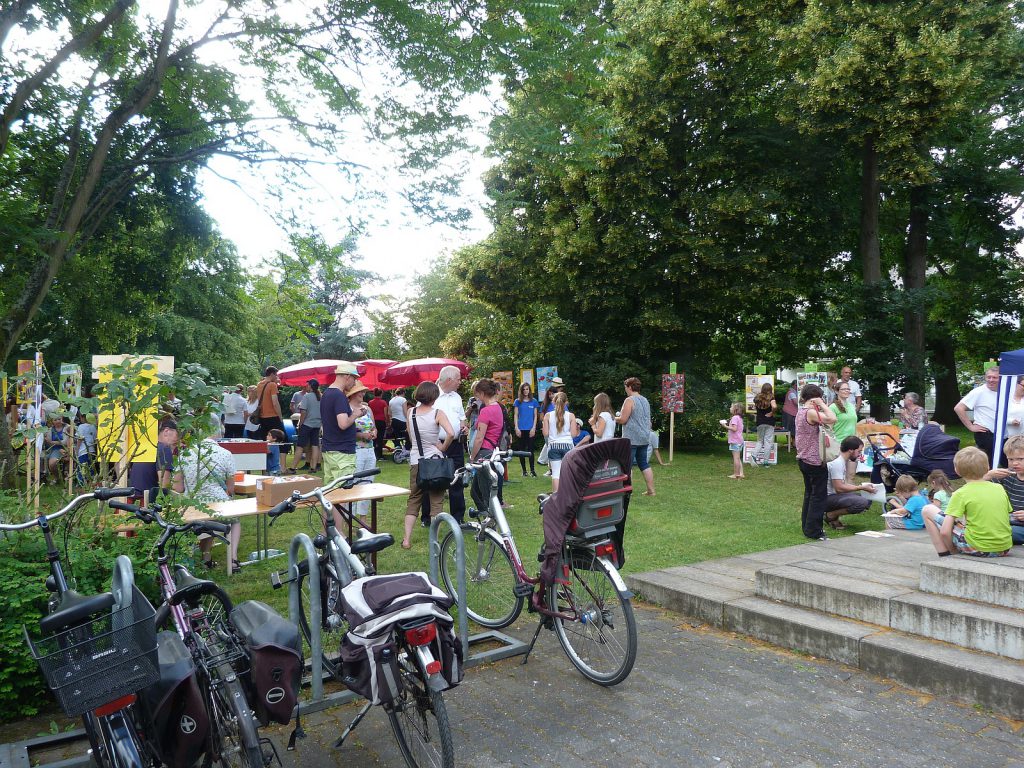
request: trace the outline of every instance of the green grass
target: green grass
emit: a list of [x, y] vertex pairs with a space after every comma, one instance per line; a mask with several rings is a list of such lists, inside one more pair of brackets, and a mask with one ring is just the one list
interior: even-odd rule
[[[705, 449], [688, 449], [677, 453], [671, 466], [654, 465], [656, 497], [645, 497], [638, 492], [644, 487], [638, 472], [633, 473], [638, 488], [631, 501], [626, 532], [626, 572], [638, 572], [805, 543], [799, 523], [803, 486], [793, 453], [781, 451], [779, 466], [764, 468], [746, 467], [747, 480], [730, 480], [731, 459], [725, 444]], [[522, 478], [517, 462], [509, 468], [512, 482], [505, 485], [505, 500], [515, 506], [506, 513], [527, 571], [537, 570], [536, 555], [542, 543], [542, 524], [537, 511], [536, 494], [550, 491], [550, 478]], [[427, 530], [415, 524], [412, 551], [399, 548], [405, 512], [404, 498], [381, 501], [378, 506], [378, 529], [393, 533], [397, 544], [377, 555], [380, 573], [428, 569]], [[269, 571], [287, 567], [286, 556], [244, 568], [242, 574], [227, 579], [219, 568], [212, 576], [223, 583], [234, 600], [261, 599], [286, 612], [287, 590], [272, 591], [269, 582]], [[314, 532], [308, 524], [306, 511], [300, 510], [280, 518], [270, 530], [270, 546], [287, 551], [292, 536], [299, 531]], [[877, 508], [860, 515], [843, 517], [848, 529], [829, 534], [846, 537], [862, 530], [884, 528]], [[408, 465], [394, 465], [390, 460], [382, 462], [378, 482], [407, 486]], [[255, 548], [255, 520], [244, 520], [241, 553], [245, 556]], [[220, 547], [214, 557], [223, 558]]]

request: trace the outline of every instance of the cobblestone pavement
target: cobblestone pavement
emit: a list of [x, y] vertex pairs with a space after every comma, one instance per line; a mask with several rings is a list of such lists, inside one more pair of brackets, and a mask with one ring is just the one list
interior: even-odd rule
[[[553, 633], [544, 632], [526, 667], [518, 657], [469, 670], [462, 686], [444, 695], [454, 730], [457, 765], [469, 768], [507, 768], [523, 766], [705, 766], [747, 768], [758, 766], [924, 767], [955, 766], [1024, 768], [1024, 722], [1009, 721], [947, 700], [911, 691], [839, 664], [789, 653], [689, 622], [685, 618], [649, 607], [638, 609], [640, 649], [636, 666], [627, 681], [609, 690], [588, 682], [573, 669]], [[375, 707], [342, 748], [333, 750], [332, 743], [358, 709], [350, 705], [307, 716], [304, 722], [308, 735], [291, 754], [283, 750], [290, 728], [273, 731], [285, 768], [334, 765], [343, 768], [402, 765], [384, 713]], [[528, 641], [534, 626], [527, 617], [509, 632]]]

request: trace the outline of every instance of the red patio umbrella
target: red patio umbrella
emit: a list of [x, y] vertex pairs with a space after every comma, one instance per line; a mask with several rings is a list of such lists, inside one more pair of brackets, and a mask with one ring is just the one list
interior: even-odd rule
[[[287, 386], [303, 386], [311, 379], [315, 379], [323, 386], [330, 385], [336, 377], [335, 371], [338, 365], [346, 361], [330, 359], [315, 359], [285, 367], [278, 372], [281, 384]], [[360, 374], [364, 372], [365, 364], [357, 361], [355, 364]]]
[[450, 365], [457, 367], [460, 371], [462, 377], [466, 377], [470, 369], [468, 365], [458, 360], [442, 358], [422, 358], [397, 363], [386, 370], [379, 377], [381, 382], [392, 387], [409, 386], [414, 386], [424, 381], [436, 381], [439, 371], [444, 367]]
[[360, 380], [363, 385], [371, 389], [379, 388], [384, 389], [393, 389], [401, 385], [393, 384], [386, 384], [379, 379], [382, 373], [397, 362], [393, 360], [381, 359], [367, 359], [356, 363], [360, 371]]

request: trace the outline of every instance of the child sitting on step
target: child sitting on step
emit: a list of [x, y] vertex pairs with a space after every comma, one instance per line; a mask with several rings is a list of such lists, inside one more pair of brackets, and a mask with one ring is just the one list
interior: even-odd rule
[[897, 501], [899, 505], [890, 508], [888, 515], [898, 514], [900, 518], [886, 517], [886, 527], [913, 530], [923, 530], [925, 526], [922, 510], [929, 502], [920, 491], [917, 481], [909, 473], [899, 476], [895, 485], [895, 493], [893, 499]]
[[980, 557], [1002, 557], [1008, 554], [1012, 544], [1009, 520], [1011, 509], [1009, 500], [1003, 488], [984, 479], [988, 470], [988, 459], [985, 453], [976, 447], [968, 447], [957, 452], [954, 458], [954, 469], [967, 483], [953, 493], [944, 516], [936, 505], [927, 504], [922, 511], [928, 533], [940, 557], [957, 553]]

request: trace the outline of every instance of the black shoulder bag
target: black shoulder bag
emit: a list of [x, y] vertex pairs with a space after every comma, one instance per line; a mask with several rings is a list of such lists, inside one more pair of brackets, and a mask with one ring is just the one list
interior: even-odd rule
[[450, 486], [454, 478], [454, 460], [445, 456], [425, 458], [419, 429], [416, 408], [412, 408], [410, 414], [416, 440], [417, 447], [420, 457], [417, 467], [417, 486], [423, 491], [443, 491]]

